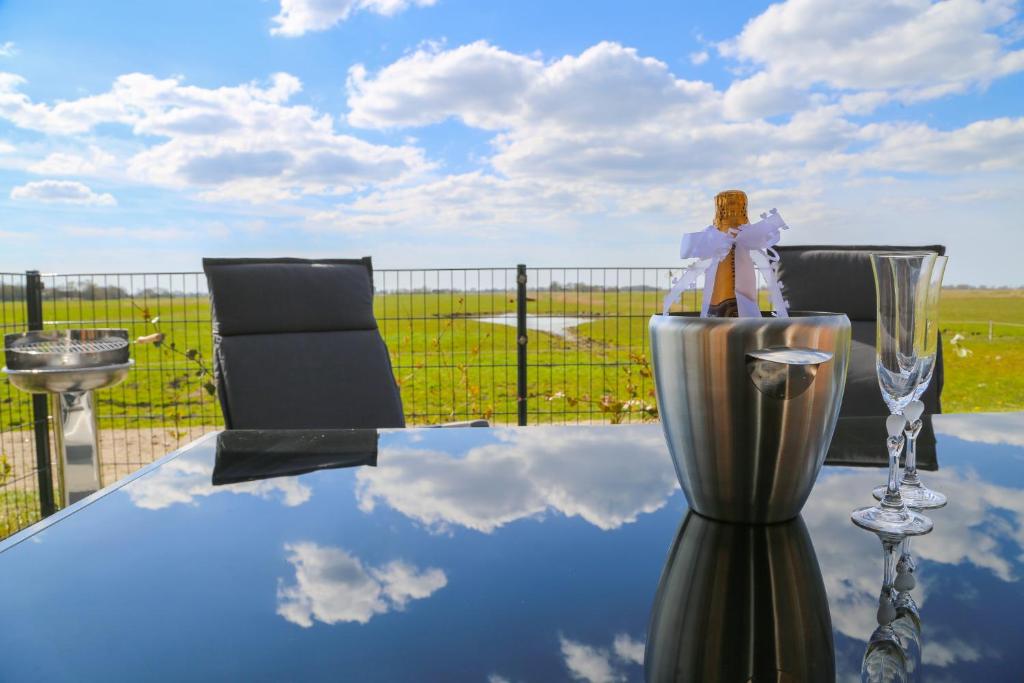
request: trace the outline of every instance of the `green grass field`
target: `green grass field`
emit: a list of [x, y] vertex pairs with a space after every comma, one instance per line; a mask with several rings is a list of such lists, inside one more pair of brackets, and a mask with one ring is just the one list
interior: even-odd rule
[[[941, 307], [942, 331], [944, 346], [945, 383], [942, 396], [943, 410], [949, 412], [1010, 411], [1024, 409], [1024, 290], [944, 290]], [[965, 338], [955, 346], [949, 343], [958, 334]], [[993, 321], [992, 340], [989, 341], [989, 321]]]
[[[376, 298], [376, 312], [389, 348], [409, 419], [413, 424], [485, 416], [499, 423], [516, 421], [516, 343], [514, 327], [474, 319], [514, 313], [515, 302], [504, 292], [382, 294]], [[658, 308], [661, 292], [596, 291], [592, 292], [530, 292], [530, 314], [589, 317], [593, 320], [577, 326], [566, 336], [530, 329], [528, 350], [530, 422], [616, 421], [648, 418], [643, 409], [653, 402], [652, 385], [644, 364], [647, 353], [647, 316]], [[192, 424], [216, 424], [221, 421], [209, 372], [212, 346], [208, 300], [202, 297], [45, 303], [44, 318], [61, 326], [111, 326], [128, 328], [132, 339], [162, 332], [163, 344], [135, 344], [132, 353], [137, 365], [130, 379], [115, 389], [99, 393], [102, 428], [156, 426], [171, 430]], [[944, 410], [954, 412], [1024, 409], [1024, 294], [1020, 290], [946, 290], [942, 306], [946, 382], [943, 394]], [[0, 432], [28, 420], [28, 397], [5, 385], [0, 388]], [[22, 305], [12, 302], [2, 311], [5, 328], [21, 328]], [[995, 321], [990, 342], [988, 320]], [[960, 334], [955, 347], [949, 342]]]
[[[375, 311], [390, 352], [410, 425], [483, 417], [498, 423], [515, 423], [517, 345], [513, 326], [479, 321], [481, 317], [513, 314], [516, 302], [505, 292], [378, 294]], [[657, 417], [648, 361], [647, 318], [660, 308], [662, 292], [650, 291], [529, 292], [528, 310], [532, 315], [592, 318], [561, 335], [554, 329], [529, 331], [528, 358], [529, 424], [643, 421]], [[97, 392], [101, 429], [156, 430], [181, 443], [188, 440], [191, 427], [221, 424], [210, 373], [212, 346], [209, 304], [205, 297], [166, 297], [155, 299], [46, 302], [43, 316], [59, 327], [125, 327], [133, 339], [163, 333], [162, 343], [135, 343], [131, 353], [137, 365], [128, 380], [112, 390]], [[943, 295], [941, 324], [945, 365], [944, 412], [1024, 410], [1024, 291], [948, 290]], [[0, 478], [21, 483], [0, 488], [0, 538], [30, 523], [38, 515], [30, 460], [5, 457], [17, 438], [31, 418], [30, 400], [2, 379], [0, 391]], [[0, 303], [0, 324], [6, 332], [24, 328], [22, 302]], [[689, 294], [685, 309], [697, 307], [697, 294]]]

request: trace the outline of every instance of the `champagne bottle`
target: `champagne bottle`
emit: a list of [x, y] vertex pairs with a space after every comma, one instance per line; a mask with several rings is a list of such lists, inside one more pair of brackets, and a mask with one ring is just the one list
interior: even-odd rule
[[[735, 246], [719, 265], [715, 275], [708, 313], [708, 317], [738, 317], [738, 309], [735, 286]], [[744, 192], [737, 190], [728, 190], [720, 193], [715, 197], [716, 211], [713, 225], [719, 230], [725, 232], [749, 223], [747, 216], [747, 198]]]

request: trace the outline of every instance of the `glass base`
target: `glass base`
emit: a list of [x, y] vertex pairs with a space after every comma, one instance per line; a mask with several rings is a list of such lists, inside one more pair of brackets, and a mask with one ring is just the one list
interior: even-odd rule
[[[921, 485], [912, 486], [904, 483], [900, 487], [900, 494], [905, 504], [909, 508], [916, 510], [937, 509], [945, 506], [948, 502], [945, 495]], [[883, 500], [887, 486], [882, 485], [875, 488], [872, 493], [876, 500]]]
[[933, 524], [931, 519], [908, 508], [892, 509], [875, 506], [856, 509], [851, 514], [851, 520], [856, 525], [874, 532], [899, 536], [913, 536], [927, 534], [932, 530]]

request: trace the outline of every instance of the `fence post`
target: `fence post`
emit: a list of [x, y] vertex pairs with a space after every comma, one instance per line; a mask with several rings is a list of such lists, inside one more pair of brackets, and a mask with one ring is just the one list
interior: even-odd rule
[[516, 305], [517, 327], [517, 393], [518, 425], [523, 426], [527, 425], [527, 345], [528, 341], [527, 330], [527, 314], [526, 310], [527, 296], [527, 281], [526, 264], [517, 264], [517, 294]]
[[[40, 513], [44, 518], [56, 512], [53, 490], [49, 437], [48, 411], [49, 405], [48, 397], [40, 394], [32, 394], [32, 404]], [[27, 326], [30, 331], [43, 329], [43, 284], [39, 271], [26, 271], [25, 301]]]

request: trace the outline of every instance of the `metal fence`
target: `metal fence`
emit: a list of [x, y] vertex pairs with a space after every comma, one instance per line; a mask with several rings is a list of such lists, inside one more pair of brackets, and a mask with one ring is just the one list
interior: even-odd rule
[[[375, 314], [389, 350], [409, 425], [426, 424], [483, 417], [497, 424], [614, 423], [656, 420], [657, 412], [648, 357], [647, 320], [660, 306], [674, 273], [671, 268], [573, 267], [530, 268], [522, 265], [511, 268], [375, 270]], [[81, 327], [121, 327], [129, 330], [135, 367], [126, 382], [96, 395], [103, 483], [107, 485], [223, 424], [213, 382], [211, 317], [205, 278], [202, 273], [41, 274], [0, 272], [0, 333]], [[0, 379], [0, 539], [56, 509], [53, 485], [56, 464], [46, 396], [32, 397], [13, 388], [5, 376]], [[961, 320], [954, 327], [968, 336], [949, 334], [952, 350], [964, 356], [971, 353], [964, 343], [1023, 336], [1020, 324]], [[686, 293], [680, 307], [695, 311], [699, 305], [699, 291]]]
[[[391, 355], [409, 425], [483, 417], [497, 424], [612, 423], [652, 420], [657, 416], [647, 353], [647, 319], [659, 306], [674, 273], [668, 268], [519, 267], [375, 271], [375, 314]], [[118, 327], [129, 329], [135, 366], [128, 380], [114, 388], [96, 392], [103, 484], [108, 484], [222, 424], [213, 382], [211, 318], [205, 278], [202, 273], [40, 274], [0, 274], [0, 331], [7, 333], [33, 328]], [[54, 510], [52, 473], [55, 466], [45, 397], [31, 397], [18, 391], [3, 378], [0, 387], [0, 538]], [[694, 291], [682, 303], [690, 311], [699, 304]], [[37, 320], [31, 320], [33, 296]]]

